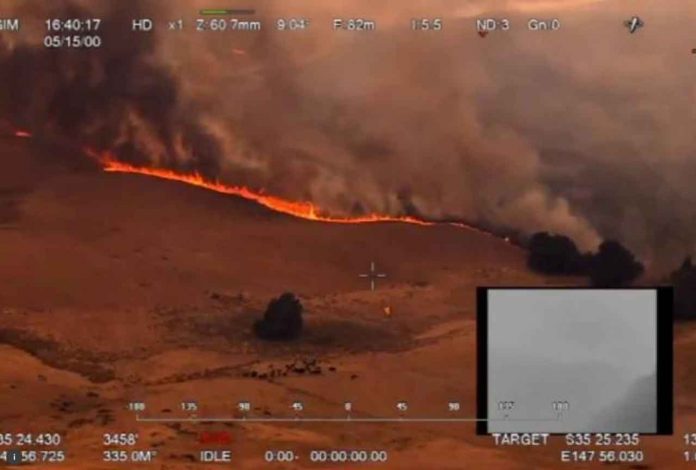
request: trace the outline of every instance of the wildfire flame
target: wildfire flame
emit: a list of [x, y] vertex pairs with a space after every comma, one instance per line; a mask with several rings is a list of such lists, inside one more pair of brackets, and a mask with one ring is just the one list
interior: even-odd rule
[[427, 226], [435, 223], [408, 216], [389, 216], [374, 214], [351, 217], [343, 217], [324, 215], [312, 202], [293, 201], [261, 193], [242, 186], [234, 186], [215, 181], [208, 180], [198, 173], [183, 174], [167, 169], [137, 166], [121, 162], [109, 156], [103, 156], [100, 160], [103, 166], [104, 171], [145, 175], [180, 182], [225, 194], [232, 195], [256, 202], [272, 210], [304, 219], [323, 222], [351, 224], [383, 222], [402, 222]]
[[[457, 222], [448, 222], [442, 223], [425, 220], [410, 216], [394, 216], [375, 214], [356, 216], [334, 216], [325, 214], [313, 203], [305, 201], [293, 201], [270, 195], [241, 186], [230, 185], [217, 181], [209, 180], [198, 173], [181, 173], [168, 169], [133, 165], [119, 161], [112, 155], [108, 153], [99, 153], [86, 147], [85, 153], [100, 162], [104, 171], [108, 172], [137, 174], [180, 182], [224, 194], [240, 197], [257, 203], [274, 211], [307, 220], [330, 223], [351, 224], [356, 224], [386, 222], [395, 222], [406, 223], [424, 226], [443, 225], [449, 225], [473, 230], [490, 235], [490, 233], [469, 225]], [[14, 136], [20, 138], [32, 138], [31, 132], [23, 130], [14, 130]]]

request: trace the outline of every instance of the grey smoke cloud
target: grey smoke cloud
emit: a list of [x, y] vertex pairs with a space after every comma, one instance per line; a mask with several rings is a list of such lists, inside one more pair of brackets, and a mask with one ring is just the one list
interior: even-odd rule
[[[527, 233], [545, 229], [569, 235], [591, 250], [601, 238], [618, 237], [654, 265], [666, 265], [694, 247], [694, 187], [688, 175], [696, 173], [693, 100], [696, 96], [689, 28], [696, 19], [696, 6], [677, 0], [661, 1], [659, 7], [645, 1], [532, 1], [467, 2], [406, 0], [395, 7], [361, 0], [325, 3], [302, 0], [290, 3], [271, 0], [254, 4], [264, 21], [262, 33], [167, 32], [163, 25], [151, 36], [106, 31], [103, 51], [50, 53], [25, 46], [38, 44], [41, 30], [22, 38], [24, 58], [51, 81], [71, 86], [48, 88], [49, 101], [70, 90], [73, 101], [83, 99], [82, 117], [58, 116], [71, 125], [56, 126], [55, 110], [41, 106], [47, 97], [18, 86], [0, 101], [0, 113], [39, 126], [48, 126], [99, 147], [115, 149], [122, 158], [199, 171], [232, 183], [245, 184], [290, 198], [311, 199], [329, 212], [416, 212], [430, 218], [459, 218]], [[210, 5], [198, 0], [166, 2], [144, 1], [132, 4], [101, 2], [45, 2], [55, 13], [68, 5], [104, 17], [107, 24], [143, 14], [160, 20], [193, 19], [197, 8]], [[365, 16], [378, 21], [375, 33], [331, 32], [331, 17]], [[480, 39], [474, 30], [474, 16], [509, 17], [513, 29]], [[409, 18], [443, 16], [446, 25], [441, 33], [416, 33], [409, 30]], [[273, 20], [281, 16], [309, 17], [310, 32], [274, 32]], [[555, 33], [526, 32], [525, 21], [532, 16], [560, 18], [563, 27]], [[622, 20], [640, 12], [647, 26], [631, 37], [622, 26]], [[3, 63], [18, 59], [10, 39], [4, 34]], [[15, 0], [9, 4], [40, 19], [44, 13]]]

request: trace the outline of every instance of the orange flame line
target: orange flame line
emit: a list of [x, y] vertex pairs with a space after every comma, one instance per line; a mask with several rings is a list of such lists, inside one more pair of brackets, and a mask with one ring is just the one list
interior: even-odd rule
[[344, 217], [324, 215], [312, 202], [292, 201], [269, 195], [261, 194], [245, 187], [228, 185], [215, 181], [208, 180], [198, 173], [184, 174], [167, 169], [137, 166], [121, 162], [107, 156], [100, 158], [104, 171], [109, 172], [127, 173], [144, 175], [183, 183], [225, 194], [232, 195], [256, 202], [272, 210], [307, 220], [334, 223], [354, 224], [382, 222], [402, 222], [426, 226], [435, 225], [435, 223], [408, 216], [389, 216], [374, 214], [364, 216]]
[[[206, 180], [200, 173], [181, 174], [169, 169], [137, 166], [119, 161], [107, 152], [100, 154], [90, 148], [84, 148], [85, 153], [101, 163], [104, 171], [109, 172], [139, 174], [183, 183], [224, 194], [237, 196], [257, 203], [274, 211], [307, 220], [332, 223], [349, 224], [356, 224], [386, 222], [395, 222], [406, 223], [424, 226], [447, 225], [471, 230], [494, 237], [492, 233], [461, 222], [436, 222], [425, 220], [410, 216], [392, 216], [376, 214], [371, 214], [364, 216], [338, 216], [324, 215], [312, 202], [293, 201], [270, 195], [265, 195], [242, 186], [234, 186], [215, 181]], [[32, 133], [25, 130], [18, 129], [13, 132], [16, 137], [23, 138], [32, 138]], [[510, 241], [506, 236], [505, 240]]]
[[[426, 226], [444, 225], [476, 231], [482, 234], [496, 237], [493, 233], [481, 229], [461, 222], [437, 222], [425, 220], [410, 216], [393, 216], [374, 214], [363, 216], [333, 216], [323, 214], [312, 202], [293, 201], [270, 195], [266, 195], [242, 186], [234, 186], [215, 181], [206, 180], [203, 176], [196, 172], [187, 174], [183, 173], [178, 173], [170, 169], [139, 166], [121, 162], [108, 152], [99, 153], [89, 148], [84, 148], [85, 153], [99, 162], [105, 172], [137, 174], [183, 183], [228, 195], [237, 196], [257, 203], [274, 211], [310, 221], [345, 224], [357, 224], [387, 222], [395, 222]], [[510, 240], [505, 238], [506, 243]]]

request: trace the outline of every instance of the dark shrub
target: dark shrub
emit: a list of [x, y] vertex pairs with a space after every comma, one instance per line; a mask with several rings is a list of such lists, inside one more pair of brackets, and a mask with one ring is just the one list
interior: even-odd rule
[[676, 318], [691, 319], [696, 319], [696, 268], [693, 264], [690, 257], [683, 262], [680, 268], [673, 272], [669, 278], [674, 289], [674, 313]]
[[291, 293], [285, 293], [278, 298], [272, 300], [269, 304], [262, 319], [256, 321], [254, 325], [254, 331], [257, 336], [263, 339], [272, 340], [289, 340], [298, 337], [301, 332], [303, 324], [302, 314], [303, 308], [299, 300]]
[[544, 232], [538, 232], [532, 236], [529, 242], [529, 253], [528, 264], [531, 269], [541, 273], [555, 275], [575, 275], [584, 274], [586, 267], [586, 257], [581, 255], [575, 243], [568, 237], [561, 235], [555, 235]]
[[589, 261], [589, 273], [591, 282], [594, 286], [603, 287], [618, 287], [626, 285], [630, 283], [643, 273], [644, 268], [642, 264], [635, 259], [634, 255], [617, 241], [610, 240], [602, 242], [598, 251]]

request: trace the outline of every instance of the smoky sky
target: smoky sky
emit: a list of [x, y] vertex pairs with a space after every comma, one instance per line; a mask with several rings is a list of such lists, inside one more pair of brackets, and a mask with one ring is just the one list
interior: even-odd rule
[[[40, 130], [60, 133], [102, 150], [111, 150], [124, 159], [198, 171], [231, 183], [248, 185], [287, 197], [311, 200], [336, 215], [354, 212], [417, 213], [430, 218], [455, 218], [527, 233], [544, 230], [567, 234], [588, 250], [604, 238], [619, 238], [652, 266], [667, 266], [694, 248], [696, 188], [692, 183], [696, 170], [694, 125], [696, 121], [693, 40], [690, 29], [696, 19], [696, 5], [686, 1], [554, 1], [401, 1], [398, 5], [360, 0], [333, 2], [265, 0], [250, 3], [263, 21], [262, 32], [194, 32], [196, 9], [210, 5], [202, 1], [151, 1], [129, 2], [81, 1], [30, 2], [13, 0], [6, 7], [26, 20], [26, 31], [20, 35], [2, 34], [0, 116]], [[104, 17], [104, 47], [98, 51], [44, 51], [41, 45], [45, 15], [67, 16], [70, 12]], [[360, 33], [331, 31], [333, 17], [375, 19], [377, 31]], [[474, 27], [475, 17], [509, 18], [512, 29], [479, 38]], [[411, 17], [443, 17], [444, 31], [415, 33], [408, 26]], [[308, 32], [274, 32], [277, 17], [306, 17], [310, 23]], [[559, 18], [562, 27], [556, 32], [529, 32], [525, 23], [531, 18]], [[155, 33], [129, 33], [129, 18], [144, 16], [158, 20]], [[636, 35], [627, 34], [622, 21], [638, 13], [646, 24]], [[166, 21], [181, 18], [187, 21], [185, 32], [166, 31]]]

